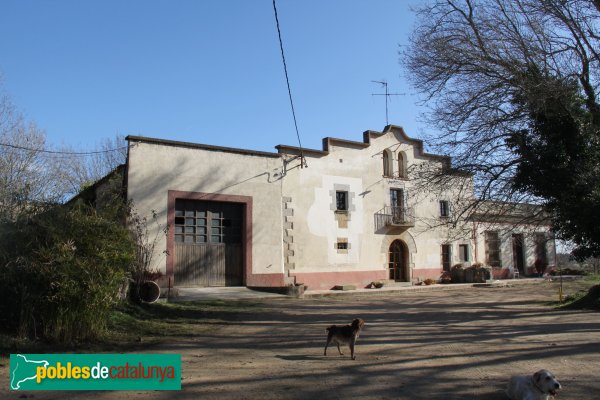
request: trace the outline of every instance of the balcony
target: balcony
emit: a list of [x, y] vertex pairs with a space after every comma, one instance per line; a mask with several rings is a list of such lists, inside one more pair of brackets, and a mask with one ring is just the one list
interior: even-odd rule
[[375, 231], [388, 226], [391, 227], [414, 227], [415, 223], [414, 209], [411, 207], [395, 207], [387, 206], [375, 213]]

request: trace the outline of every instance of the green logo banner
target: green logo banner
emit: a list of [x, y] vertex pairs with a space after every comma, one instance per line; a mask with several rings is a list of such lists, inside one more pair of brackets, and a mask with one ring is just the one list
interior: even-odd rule
[[10, 354], [10, 390], [181, 390], [181, 355], [177, 354]]

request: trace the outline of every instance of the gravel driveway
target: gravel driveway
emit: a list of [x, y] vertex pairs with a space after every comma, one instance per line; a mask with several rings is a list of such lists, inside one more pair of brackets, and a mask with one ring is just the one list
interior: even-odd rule
[[[583, 311], [556, 311], [548, 303], [557, 299], [557, 284], [540, 283], [533, 285], [498, 288], [471, 288], [461, 291], [398, 293], [382, 296], [347, 296], [338, 298], [278, 299], [260, 300], [257, 312], [214, 325], [195, 336], [185, 336], [147, 350], [182, 353], [183, 382], [181, 392], [79, 392], [75, 393], [31, 392], [35, 399], [79, 398], [84, 399], [173, 399], [444, 399], [506, 399], [503, 391], [510, 374], [531, 374], [542, 367], [553, 371], [564, 387], [558, 399], [599, 399], [600, 392], [600, 313]], [[353, 362], [348, 354], [340, 357], [334, 347], [326, 358], [323, 352], [328, 324], [348, 324], [355, 317], [363, 318], [367, 325], [357, 345], [357, 359]], [[8, 375], [4, 367], [1, 375]], [[20, 397], [5, 392], [6, 396]]]

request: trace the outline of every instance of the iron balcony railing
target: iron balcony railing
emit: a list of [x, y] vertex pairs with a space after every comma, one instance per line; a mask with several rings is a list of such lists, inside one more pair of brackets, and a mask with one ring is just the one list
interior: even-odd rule
[[409, 227], [413, 227], [415, 223], [414, 209], [412, 207], [387, 206], [375, 213], [375, 225], [376, 231], [386, 226]]

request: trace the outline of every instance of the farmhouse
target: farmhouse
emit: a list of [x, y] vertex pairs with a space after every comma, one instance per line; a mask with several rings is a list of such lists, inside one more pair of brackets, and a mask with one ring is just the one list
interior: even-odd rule
[[[519, 217], [531, 212], [528, 205], [503, 205], [507, 212], [491, 217], [500, 206], [489, 202], [487, 212], [457, 221], [453, 212], [461, 202], [474, 199], [472, 176], [451, 169], [449, 157], [425, 153], [422, 141], [408, 137], [401, 127], [389, 125], [382, 132], [366, 131], [360, 141], [324, 137], [322, 149], [304, 149], [282, 145], [276, 146], [277, 152], [264, 152], [134, 136], [127, 137], [129, 146], [125, 177], [127, 197], [141, 216], [157, 212], [160, 224], [168, 224], [168, 234], [160, 236], [156, 249], [157, 268], [164, 274], [163, 285], [181, 286], [224, 286], [275, 287], [301, 283], [312, 289], [331, 288], [336, 285], [351, 284], [363, 287], [374, 281], [414, 283], [430, 278], [437, 279], [454, 265], [480, 263], [491, 266], [495, 277], [502, 278], [531, 274], [536, 263], [550, 267], [554, 264], [555, 248], [549, 224], [533, 224]], [[424, 187], [416, 184], [410, 172], [422, 166], [444, 169], [457, 183], [444, 188]], [[160, 256], [166, 248], [168, 255]]]

